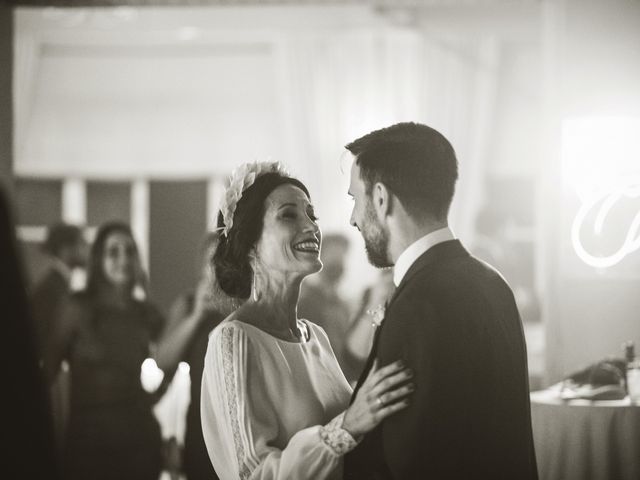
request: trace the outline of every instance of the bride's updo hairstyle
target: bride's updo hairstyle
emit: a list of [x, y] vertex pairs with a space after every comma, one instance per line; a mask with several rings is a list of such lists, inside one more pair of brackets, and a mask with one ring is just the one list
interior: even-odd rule
[[[236, 298], [247, 299], [251, 293], [253, 274], [250, 255], [251, 251], [261, 236], [265, 211], [265, 201], [269, 194], [278, 187], [285, 184], [290, 184], [302, 190], [310, 200], [310, 194], [304, 184], [298, 180], [278, 172], [270, 172], [263, 174], [256, 178], [253, 184], [243, 191], [233, 214], [232, 225], [226, 235], [222, 234], [213, 258], [216, 277], [222, 290], [228, 295]], [[223, 213], [219, 212], [217, 223], [218, 228], [225, 228]]]

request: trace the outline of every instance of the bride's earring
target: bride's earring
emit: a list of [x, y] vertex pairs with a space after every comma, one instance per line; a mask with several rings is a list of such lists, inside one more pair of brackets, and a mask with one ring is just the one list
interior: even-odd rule
[[252, 297], [254, 301], [258, 301], [258, 297], [256, 285], [256, 276], [255, 267], [253, 270], [252, 289]]
[[253, 272], [252, 280], [251, 293], [253, 300], [256, 301], [258, 300], [257, 283], [256, 269], [257, 265], [257, 260], [254, 256], [252, 268]]

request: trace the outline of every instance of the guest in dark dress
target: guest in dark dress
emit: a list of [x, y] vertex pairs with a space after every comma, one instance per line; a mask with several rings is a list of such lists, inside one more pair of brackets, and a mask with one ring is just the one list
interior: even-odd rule
[[113, 222], [103, 225], [99, 230], [91, 249], [86, 289], [72, 297], [64, 307], [48, 344], [45, 366], [49, 380], [53, 381], [63, 359], [69, 363], [72, 379], [69, 420], [63, 468], [67, 479], [119, 480], [158, 480], [162, 467], [160, 427], [152, 411], [153, 404], [156, 398], [144, 390], [141, 383], [141, 365], [151, 354], [151, 346], [161, 333], [164, 321], [157, 309], [138, 292], [144, 293], [144, 280], [137, 248], [130, 229], [126, 224]]
[[177, 298], [171, 309], [166, 333], [159, 350], [159, 355], [166, 364], [160, 364], [170, 377], [176, 370], [171, 367], [182, 361], [188, 363], [191, 382], [190, 404], [187, 410], [183, 460], [182, 468], [188, 480], [196, 480], [201, 479], [214, 480], [218, 478], [212, 465], [203, 438], [200, 413], [201, 383], [209, 333], [216, 326], [237, 307], [237, 302], [231, 299], [217, 288], [211, 261], [217, 246], [219, 235], [216, 231], [205, 236], [199, 264], [199, 280], [194, 291], [189, 291]]

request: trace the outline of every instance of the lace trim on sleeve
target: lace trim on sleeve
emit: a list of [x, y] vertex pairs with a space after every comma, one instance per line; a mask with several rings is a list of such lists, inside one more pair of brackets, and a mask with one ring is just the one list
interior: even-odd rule
[[342, 428], [344, 413], [343, 413], [334, 418], [330, 423], [320, 428], [320, 435], [322, 440], [336, 455], [341, 456], [354, 449], [358, 443], [347, 431]]
[[227, 406], [232, 429], [235, 448], [239, 469], [239, 478], [242, 480], [248, 479], [251, 475], [251, 471], [245, 461], [246, 454], [243, 442], [241, 437], [238, 413], [238, 401], [235, 380], [235, 367], [233, 359], [234, 348], [233, 333], [233, 328], [227, 327], [222, 330], [222, 354], [225, 386], [228, 402]]

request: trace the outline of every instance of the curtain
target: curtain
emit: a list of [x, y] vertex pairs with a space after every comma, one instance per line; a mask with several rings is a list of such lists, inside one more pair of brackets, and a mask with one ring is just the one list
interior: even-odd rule
[[483, 170], [486, 159], [486, 145], [493, 114], [498, 51], [496, 42], [490, 38], [472, 41], [461, 39], [435, 39], [417, 29], [387, 27], [380, 29], [355, 29], [329, 35], [324, 32], [292, 34], [285, 45], [286, 69], [289, 80], [293, 133], [290, 137], [299, 173], [307, 182], [320, 200], [319, 210], [326, 228], [342, 230], [347, 225], [350, 209], [346, 196], [349, 172], [343, 161], [345, 144], [369, 131], [403, 121], [418, 121], [436, 128], [450, 140], [456, 150], [460, 165], [460, 178], [451, 215], [452, 227], [461, 238], [468, 239], [473, 235], [473, 220], [482, 198]]

